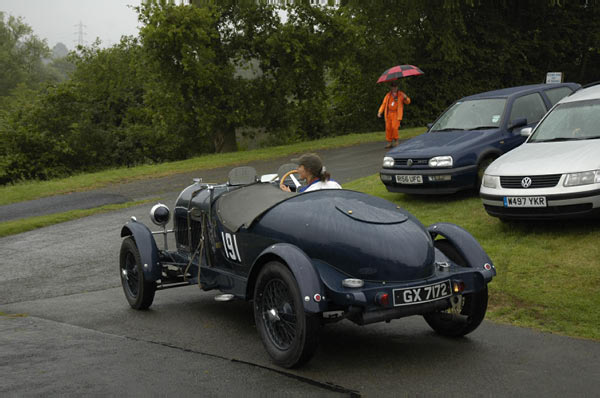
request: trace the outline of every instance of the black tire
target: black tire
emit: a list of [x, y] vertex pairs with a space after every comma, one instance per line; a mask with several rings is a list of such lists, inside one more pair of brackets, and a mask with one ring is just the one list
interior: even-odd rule
[[132, 237], [128, 237], [123, 240], [120, 252], [120, 275], [123, 288], [126, 298], [132, 308], [139, 310], [143, 310], [150, 307], [154, 299], [156, 288], [156, 284], [154, 281], [150, 282], [144, 280], [144, 275], [139, 250], [135, 241]]
[[[462, 295], [462, 303], [460, 303], [460, 319], [454, 318], [453, 319], [451, 309], [448, 310], [424, 314], [424, 318], [431, 328], [439, 334], [450, 337], [461, 337], [473, 331], [480, 325], [484, 318], [487, 309], [488, 297], [487, 285], [485, 288], [477, 292]], [[462, 266], [467, 266], [467, 262], [449, 241], [443, 239], [434, 241], [434, 245], [448, 257], [452, 261]]]
[[317, 315], [305, 313], [302, 299], [298, 285], [291, 271], [285, 266], [278, 262], [270, 262], [265, 265], [258, 275], [254, 291], [254, 314], [256, 326], [264, 346], [274, 363], [285, 368], [297, 367], [307, 362], [313, 355], [318, 345], [319, 337], [320, 322]]
[[485, 171], [487, 168], [496, 158], [490, 156], [485, 158], [480, 161], [477, 167], [477, 178], [475, 184], [476, 184], [474, 188], [476, 193], [479, 193], [481, 185]]

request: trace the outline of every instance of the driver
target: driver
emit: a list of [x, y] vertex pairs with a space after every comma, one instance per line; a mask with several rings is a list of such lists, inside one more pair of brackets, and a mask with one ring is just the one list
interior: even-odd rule
[[[308, 153], [301, 156], [300, 158], [291, 160], [298, 164], [298, 172], [300, 179], [306, 179], [307, 185], [297, 189], [299, 193], [323, 189], [342, 189], [341, 185], [335, 181], [330, 179], [330, 173], [328, 173], [319, 156], [314, 153]], [[284, 185], [280, 188], [286, 192], [291, 192], [290, 188]]]

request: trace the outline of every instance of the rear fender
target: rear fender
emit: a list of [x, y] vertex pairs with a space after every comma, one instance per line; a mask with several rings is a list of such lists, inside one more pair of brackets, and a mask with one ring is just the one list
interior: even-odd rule
[[[270, 246], [266, 249], [258, 256], [253, 265], [251, 274], [255, 277], [258, 272], [258, 267], [273, 258], [278, 258], [287, 265], [293, 274], [300, 290], [305, 312], [310, 313], [318, 313], [326, 310], [325, 296], [325, 290], [318, 273], [312, 263], [310, 259], [301, 249], [294, 245], [285, 243], [279, 243]], [[254, 286], [254, 283], [248, 283], [249, 287]], [[252, 292], [248, 292], [249, 296], [252, 297]], [[319, 298], [319, 302], [314, 298]]]
[[159, 260], [158, 249], [154, 238], [150, 230], [143, 224], [132, 219], [132, 220], [122, 227], [121, 234], [122, 238], [129, 236], [133, 236], [139, 251], [141, 260], [143, 265], [144, 277], [146, 281], [155, 281], [162, 278], [162, 267]]
[[[491, 260], [482, 247], [472, 235], [464, 229], [454, 224], [446, 223], [436, 223], [427, 228], [433, 239], [435, 239], [437, 235], [441, 235], [451, 243], [467, 262], [470, 267], [479, 271], [484, 278], [486, 283], [490, 282], [496, 274], [495, 268]], [[490, 264], [487, 267], [491, 269], [486, 269], [486, 264]]]

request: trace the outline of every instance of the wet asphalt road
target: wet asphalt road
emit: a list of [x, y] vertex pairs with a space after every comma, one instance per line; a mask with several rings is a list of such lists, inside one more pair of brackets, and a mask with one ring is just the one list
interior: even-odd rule
[[[486, 322], [466, 338], [456, 340], [442, 338], [434, 334], [419, 316], [361, 327], [345, 321], [325, 327], [320, 347], [313, 360], [300, 370], [283, 370], [271, 364], [256, 332], [250, 304], [238, 301], [222, 303], [213, 301], [214, 293], [201, 291], [195, 286], [158, 292], [151, 310], [142, 312], [131, 310], [123, 297], [117, 272], [120, 228], [131, 215], [147, 223], [149, 205], [145, 205], [90, 217], [0, 239], [0, 327], [0, 395], [72, 395], [251, 396], [383, 396], [471, 396], [475, 395], [528, 396], [596, 396], [600, 388], [600, 343], [542, 333], [531, 330]], [[171, 206], [182, 187], [188, 185], [192, 177], [204, 177], [204, 181], [223, 181], [230, 168], [106, 188], [94, 195], [116, 195], [109, 200], [129, 200], [156, 196]], [[335, 179], [342, 183], [377, 172], [384, 152], [380, 143], [321, 152]], [[259, 173], [273, 172], [287, 158], [255, 164]]]

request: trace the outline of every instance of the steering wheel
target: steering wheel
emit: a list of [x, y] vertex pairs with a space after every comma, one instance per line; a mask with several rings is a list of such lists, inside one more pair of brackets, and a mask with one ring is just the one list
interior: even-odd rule
[[[295, 170], [291, 170], [286, 173], [281, 177], [279, 187], [280, 185], [280, 189], [285, 190], [284, 186], [285, 187], [286, 187], [285, 183], [284, 183], [287, 178], [293, 174], [299, 173], [297, 169], [293, 169]], [[295, 180], [294, 183], [296, 184]]]

